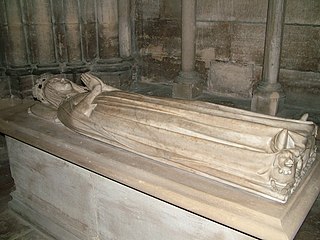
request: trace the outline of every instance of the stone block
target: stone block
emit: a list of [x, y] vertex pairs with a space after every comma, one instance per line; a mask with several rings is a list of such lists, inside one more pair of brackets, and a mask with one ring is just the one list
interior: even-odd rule
[[230, 21], [234, 20], [233, 13], [234, 12], [233, 5], [234, 0], [226, 0], [222, 1], [218, 0], [198, 0], [197, 3], [197, 20], [200, 21]]
[[319, 62], [320, 56], [319, 46], [320, 26], [309, 26], [289, 25], [285, 25], [284, 30], [283, 43], [282, 47], [281, 62], [281, 67], [284, 68], [305, 71], [310, 71], [319, 72], [320, 68]]
[[205, 68], [208, 69], [210, 68], [211, 61], [214, 61], [216, 59], [215, 48], [209, 47], [208, 48], [197, 51], [197, 55], [196, 59], [204, 62], [205, 64]]
[[172, 96], [173, 98], [186, 99], [193, 99], [199, 96], [202, 92], [202, 86], [198, 86], [198, 84], [196, 83], [191, 82], [189, 83], [174, 83], [173, 85]]
[[259, 87], [254, 91], [251, 106], [251, 111], [274, 116], [280, 111], [281, 111], [284, 105], [285, 100], [285, 96], [282, 90], [276, 91], [278, 90], [270, 91], [266, 91], [263, 89], [259, 89]]
[[232, 6], [233, 10], [233, 14], [235, 21], [243, 22], [258, 23], [266, 22], [267, 14], [268, 1], [252, 0], [234, 0]]
[[[126, 188], [118, 184], [106, 180], [101, 177], [93, 177], [97, 193], [96, 197], [97, 201], [97, 220], [99, 236], [100, 239], [125, 239], [136, 240], [161, 240], [168, 239], [172, 240], [195, 239], [199, 240], [220, 239], [252, 239], [248, 236], [243, 235], [231, 229], [227, 232], [222, 229], [217, 231], [221, 227], [216, 222], [205, 221], [202, 217], [194, 215], [181, 209], [145, 195], [132, 189]], [[196, 229], [202, 229], [200, 232]]]
[[161, 1], [160, 10], [160, 19], [176, 19], [180, 20], [181, 18], [181, 1], [163, 0]]
[[238, 1], [230, 0], [221, 1], [217, 0], [199, 0], [197, 6], [197, 11], [198, 17], [196, 18], [200, 21], [230, 21], [253, 22], [266, 22], [267, 8], [268, 2], [263, 0], [263, 2], [256, 0], [255, 1], [249, 0], [236, 0]]
[[[142, 57], [142, 79], [149, 82], [151, 81], [162, 82], [174, 79], [177, 75], [181, 67], [179, 62], [181, 58], [181, 28], [177, 20], [144, 20], [143, 25], [143, 31], [138, 37], [137, 41]], [[137, 22], [138, 25], [143, 23]]]
[[222, 60], [226, 61], [230, 59], [231, 36], [231, 29], [232, 23], [223, 22], [216, 23], [218, 22], [197, 22], [197, 34], [196, 39], [197, 51], [205, 51], [206, 49], [210, 49], [214, 48], [215, 54], [215, 59]]
[[[164, 20], [144, 20], [143, 25], [143, 33], [137, 36], [138, 38], [138, 45], [142, 54], [152, 54], [152, 50], [148, 48], [154, 48], [158, 46], [162, 48], [163, 56], [168, 55], [166, 56], [174, 55], [181, 56], [180, 48], [181, 50], [181, 28], [179, 20], [170, 20], [166, 19]], [[138, 25], [142, 23], [138, 22]]]
[[2, 98], [9, 97], [10, 95], [10, 88], [9, 77], [7, 76], [0, 76], [0, 98]]
[[228, 94], [232, 96], [243, 97], [247, 98], [251, 97], [252, 93], [252, 89], [254, 77], [254, 64], [244, 65], [227, 62], [222, 62], [212, 61], [210, 66], [208, 84], [208, 91], [213, 93]]
[[286, 96], [286, 105], [290, 105], [291, 107], [303, 109], [306, 112], [315, 111], [320, 112], [320, 106], [319, 104], [320, 100], [320, 73], [316, 72], [309, 72], [281, 69], [279, 77], [282, 85], [284, 89]]
[[32, 97], [32, 89], [35, 83], [37, 76], [33, 75], [26, 75], [24, 76], [20, 76], [19, 78], [20, 88], [21, 94], [23, 98]]
[[[12, 169], [17, 187], [12, 195], [13, 199], [10, 203], [10, 207], [37, 226], [56, 238], [61, 240], [92, 239], [147, 240], [152, 239], [156, 240], [169, 239], [175, 240], [194, 239], [204, 240], [215, 239], [235, 239], [248, 240], [254, 238], [220, 224], [133, 189], [69, 162], [11, 138], [8, 138], [8, 144], [13, 167]], [[103, 154], [102, 161], [110, 161]]]
[[[90, 179], [90, 173], [86, 171], [81, 172], [77, 166], [69, 164], [63, 160], [33, 148], [29, 149], [24, 146], [19, 147], [15, 150], [16, 146], [8, 142], [9, 156], [12, 159], [11, 164], [12, 174], [16, 184], [16, 190], [13, 195], [16, 202], [15, 209], [19, 212], [21, 211], [38, 224], [42, 225], [43, 229], [48, 230], [53, 223], [62, 226], [63, 230], [67, 226], [69, 234], [64, 234], [62, 230], [52, 233], [55, 237], [59, 236], [58, 239], [87, 239], [93, 238], [95, 221], [93, 213], [93, 208], [95, 200], [93, 196], [94, 188], [88, 179]], [[68, 237], [73, 235], [73, 238]]]
[[163, 57], [161, 60], [153, 58], [155, 56], [151, 56], [149, 55], [144, 57], [143, 58], [143, 66], [141, 70], [141, 80], [144, 82], [163, 82], [172, 80], [178, 75], [181, 68], [181, 62], [174, 58]]
[[256, 24], [238, 23], [234, 23], [232, 27], [231, 45], [229, 50], [231, 53], [230, 57], [232, 61], [247, 63], [248, 62], [254, 62], [255, 64], [262, 65], [263, 61], [264, 48], [265, 34], [265, 24]]
[[287, 1], [286, 14], [286, 23], [295, 24], [316, 25], [320, 25], [320, 20], [319, 16], [320, 12], [320, 1], [316, 0], [303, 0], [305, 1], [297, 0], [289, 0], [291, 1]]
[[202, 93], [203, 89], [204, 82], [203, 80], [197, 72], [193, 72], [189, 73], [180, 72], [179, 75], [173, 84], [172, 95], [173, 98], [186, 99], [192, 99], [197, 97]]
[[129, 89], [130, 86], [132, 82], [132, 62], [128, 61], [123, 61], [120, 59], [115, 59], [115, 61], [103, 62], [95, 64], [92, 68], [93, 73], [98, 77], [104, 82], [107, 84], [120, 89], [124, 90]]
[[160, 11], [160, 0], [150, 0], [152, 1], [146, 0], [139, 0], [143, 3], [141, 3], [142, 9], [142, 15], [143, 19], [155, 19], [159, 18], [160, 14], [159, 9]]
[[[223, 1], [215, 0], [198, 0], [197, 7], [197, 16], [198, 21], [233, 21], [240, 22], [259, 23], [266, 22], [267, 13], [268, 1], [251, 0], [227, 0]], [[286, 14], [286, 23], [293, 24], [298, 24], [319, 25], [320, 23], [319, 15], [320, 7], [320, 2], [317, 0], [307, 0], [303, 1], [299, 0], [293, 0], [287, 1]]]

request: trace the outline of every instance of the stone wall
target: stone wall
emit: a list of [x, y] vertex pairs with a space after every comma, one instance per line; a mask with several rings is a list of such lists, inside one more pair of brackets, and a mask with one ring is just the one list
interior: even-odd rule
[[[260, 78], [263, 60], [264, 42], [268, 0], [198, 0], [197, 7], [197, 68], [208, 81], [208, 91], [245, 97], [251, 97], [251, 89]], [[170, 81], [178, 75], [181, 54], [180, 49], [181, 44], [180, 40], [181, 30], [180, 20], [181, 14], [181, 1], [157, 0], [135, 0], [140, 5], [137, 9], [136, 20], [138, 44], [146, 69], [143, 73], [143, 78], [147, 81]], [[320, 39], [320, 2], [316, 0], [287, 0], [286, 16], [281, 64], [282, 69], [280, 79], [288, 92], [299, 87], [306, 86], [304, 91], [308, 91], [310, 83], [320, 89], [320, 53], [319, 49]], [[169, 71], [160, 70], [161, 67]], [[312, 77], [309, 72], [313, 72]]]
[[[96, 72], [107, 81], [109, 80], [113, 83], [119, 79], [123, 80], [128, 78], [130, 67], [123, 63], [119, 57], [118, 44], [118, 7], [117, 0], [70, 0], [66, 1], [60, 0], [31, 0], [27, 1], [11, 0], [0, 0], [0, 90], [3, 95], [7, 95], [7, 77], [16, 84], [18, 83], [23, 96], [28, 96], [35, 79], [39, 75], [47, 72], [66, 75], [74, 81], [78, 81], [79, 73], [91, 70]], [[8, 89], [14, 89], [12, 85]]]

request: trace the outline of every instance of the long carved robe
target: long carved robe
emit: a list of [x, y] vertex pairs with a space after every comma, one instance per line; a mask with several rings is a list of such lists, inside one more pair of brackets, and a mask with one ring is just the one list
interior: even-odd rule
[[58, 109], [58, 117], [62, 123], [72, 130], [96, 139], [147, 157], [218, 181], [281, 202], [285, 202], [297, 185], [302, 177], [312, 164], [315, 158], [315, 141], [316, 127], [312, 122], [296, 120], [288, 120], [204, 102], [183, 100], [176, 100], [151, 97], [119, 91], [102, 92], [94, 98], [88, 93], [81, 93], [63, 102]]

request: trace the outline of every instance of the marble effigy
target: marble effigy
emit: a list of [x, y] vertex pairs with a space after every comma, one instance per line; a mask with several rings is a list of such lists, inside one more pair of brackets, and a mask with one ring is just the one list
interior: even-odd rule
[[99, 79], [87, 73], [81, 76], [85, 87], [77, 85], [67, 79], [48, 76], [39, 79], [34, 88], [34, 96], [49, 108], [34, 105], [29, 111], [35, 115], [53, 120], [57, 119], [67, 127], [79, 133], [152, 159], [247, 191], [280, 202], [286, 202], [308, 172], [316, 158], [316, 151], [315, 138], [318, 127], [303, 116], [301, 120], [292, 120], [269, 116], [204, 102], [150, 97], [137, 94], [124, 92], [106, 85]]

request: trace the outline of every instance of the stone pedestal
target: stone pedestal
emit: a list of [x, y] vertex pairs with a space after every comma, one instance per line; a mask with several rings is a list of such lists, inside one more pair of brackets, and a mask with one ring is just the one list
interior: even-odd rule
[[172, 96], [173, 98], [188, 99], [192, 99], [198, 96], [202, 93], [204, 83], [200, 76], [197, 72], [193, 71], [192, 72], [188, 72], [180, 71], [179, 75], [173, 85], [173, 89]]
[[253, 96], [251, 104], [251, 110], [255, 112], [263, 113], [275, 116], [279, 110], [283, 108], [285, 100], [285, 95], [281, 86], [278, 82], [274, 84], [263, 84], [258, 86], [253, 93]]
[[142, 193], [66, 161], [16, 140], [8, 137], [8, 143], [13, 174], [17, 184], [16, 190], [13, 194], [13, 200], [10, 204], [11, 208], [36, 225], [58, 239], [65, 240], [93, 239], [146, 240], [153, 239], [157, 240], [170, 239], [176, 240], [193, 239], [206, 240], [219, 238], [248, 240], [253, 238], [204, 218]]

